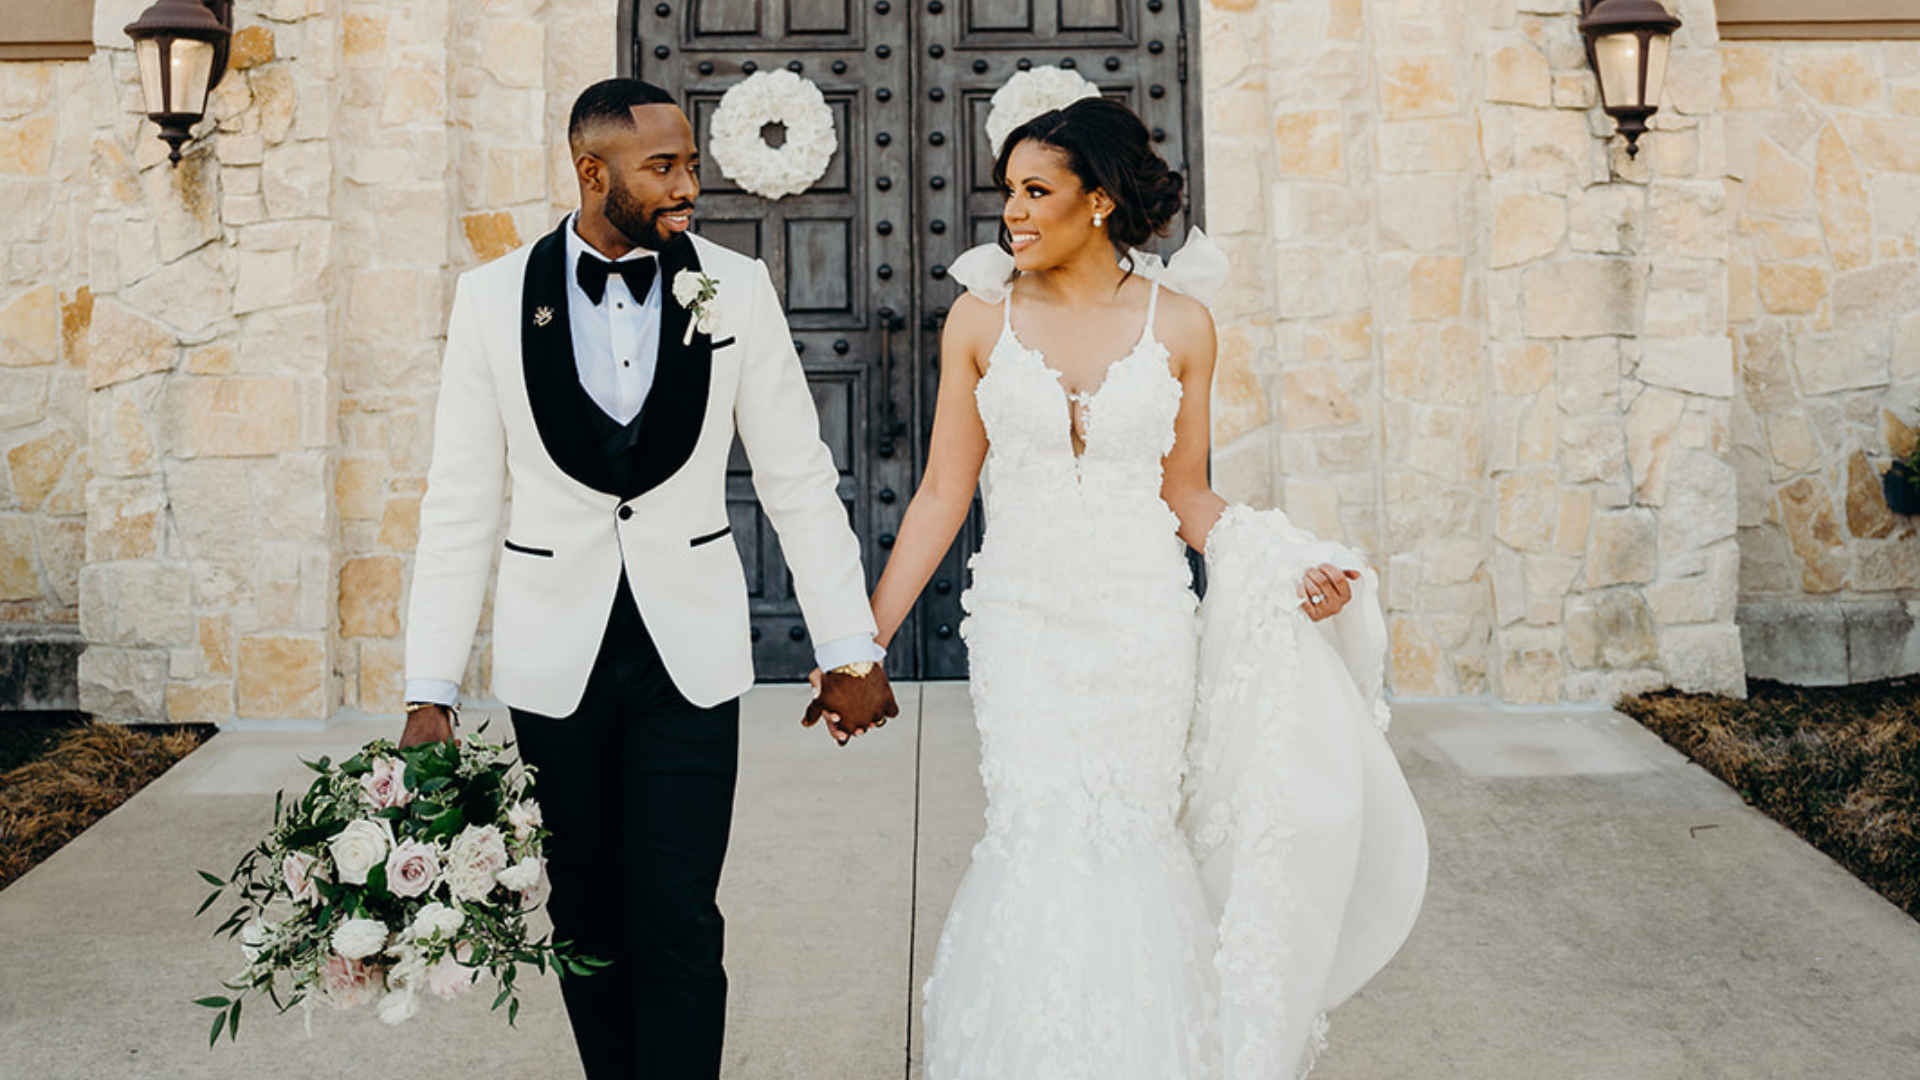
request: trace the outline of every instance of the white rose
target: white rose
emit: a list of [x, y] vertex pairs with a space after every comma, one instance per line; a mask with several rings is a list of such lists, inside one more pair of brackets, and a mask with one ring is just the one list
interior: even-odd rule
[[341, 882], [360, 885], [365, 885], [370, 869], [384, 862], [393, 844], [390, 824], [382, 819], [361, 819], [350, 823], [328, 842]]
[[531, 888], [539, 881], [542, 867], [540, 859], [528, 857], [499, 872], [497, 876], [498, 884], [510, 890], [523, 892]]
[[447, 955], [427, 969], [425, 980], [428, 991], [443, 1000], [452, 999], [467, 991], [478, 981], [479, 970], [463, 965], [454, 955]]
[[254, 919], [243, 925], [239, 937], [243, 953], [249, 964], [256, 961], [265, 942], [267, 928], [261, 921]]
[[360, 918], [349, 918], [340, 924], [332, 934], [331, 942], [335, 951], [341, 956], [350, 960], [364, 959], [383, 950], [386, 946], [389, 935], [387, 927], [379, 921]]
[[409, 987], [390, 991], [381, 998], [378, 1007], [378, 1015], [382, 1022], [391, 1025], [397, 1025], [413, 1017], [418, 1012], [419, 1001], [417, 992]]
[[507, 819], [517, 839], [524, 840], [543, 824], [541, 810], [536, 802], [529, 800], [516, 803], [507, 810]]
[[430, 939], [437, 934], [451, 937], [464, 923], [464, 914], [458, 909], [436, 901], [425, 905], [417, 912], [408, 932], [411, 937], [417, 940]]
[[699, 275], [691, 271], [683, 270], [675, 276], [672, 287], [674, 297], [683, 308], [696, 301], [703, 289]]
[[444, 872], [454, 899], [474, 901], [484, 899], [495, 885], [499, 871], [506, 868], [508, 860], [504, 839], [496, 826], [467, 826], [450, 845]]

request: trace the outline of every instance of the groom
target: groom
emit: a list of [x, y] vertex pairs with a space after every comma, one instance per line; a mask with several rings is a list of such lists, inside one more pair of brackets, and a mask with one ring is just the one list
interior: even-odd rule
[[451, 712], [477, 628], [503, 510], [511, 506], [494, 594], [492, 692], [509, 706], [521, 757], [534, 767], [546, 825], [555, 937], [612, 964], [594, 975], [563, 980], [562, 991], [588, 1080], [714, 1080], [719, 1075], [726, 986], [716, 892], [729, 831], [737, 763], [739, 697], [753, 682], [745, 576], [728, 527], [724, 474], [736, 433], [746, 449], [761, 505], [777, 530], [825, 677], [805, 723], [824, 715], [840, 744], [897, 713], [874, 637], [857, 544], [836, 491], [837, 474], [765, 265], [690, 234], [700, 161], [689, 122], [667, 92], [638, 80], [612, 79], [589, 87], [575, 103], [568, 131], [582, 207], [549, 236], [461, 277], [451, 313], [406, 631], [407, 719], [401, 745], [452, 738]]

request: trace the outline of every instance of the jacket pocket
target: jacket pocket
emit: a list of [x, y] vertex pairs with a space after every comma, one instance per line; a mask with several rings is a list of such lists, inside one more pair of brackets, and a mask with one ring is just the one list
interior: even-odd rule
[[690, 542], [690, 547], [699, 547], [719, 540], [729, 535], [732, 530], [730, 525], [715, 532], [694, 538]]
[[716, 350], [733, 345], [737, 339], [735, 336], [730, 336], [712, 343], [711, 348]]
[[504, 542], [506, 550], [530, 556], [549, 558], [553, 557], [553, 551], [548, 549], [535, 548], [519, 545], [509, 539]]

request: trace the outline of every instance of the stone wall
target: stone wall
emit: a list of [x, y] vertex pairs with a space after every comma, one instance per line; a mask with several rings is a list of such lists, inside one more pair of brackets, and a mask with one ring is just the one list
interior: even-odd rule
[[85, 493], [89, 475], [86, 398], [87, 330], [91, 307], [88, 271], [87, 222], [92, 207], [89, 186], [88, 65], [83, 61], [0, 63], [0, 240], [0, 639], [10, 634], [60, 637], [73, 633], [79, 617], [79, 581], [85, 554]]
[[1639, 160], [1630, 162], [1596, 103], [1573, 0], [1477, 0], [1468, 8], [1403, 0], [1215, 0], [1204, 10], [1209, 212], [1239, 264], [1255, 271], [1221, 309], [1223, 350], [1216, 394], [1216, 476], [1228, 497], [1284, 506], [1302, 525], [1348, 539], [1385, 567], [1396, 692], [1409, 696], [1492, 695], [1511, 702], [1599, 700], [1655, 685], [1740, 692], [1742, 655], [1732, 622], [1737, 571], [1732, 474], [1725, 460], [1734, 376], [1726, 322], [1727, 210], [1721, 129], [1714, 117], [1719, 71], [1711, 2], [1683, 3], [1666, 104]]
[[1910, 450], [1920, 407], [1920, 41], [1872, 43], [1744, 43], [1726, 46], [1719, 104], [1728, 134], [1727, 184], [1737, 223], [1732, 240], [1730, 312], [1742, 376], [1733, 432], [1738, 479], [1742, 601], [1760, 621], [1794, 613], [1791, 606], [1815, 602], [1830, 609], [1807, 623], [1831, 637], [1842, 608], [1920, 599], [1920, 549], [1912, 519], [1891, 515], [1880, 492], [1880, 477], [1891, 457]]

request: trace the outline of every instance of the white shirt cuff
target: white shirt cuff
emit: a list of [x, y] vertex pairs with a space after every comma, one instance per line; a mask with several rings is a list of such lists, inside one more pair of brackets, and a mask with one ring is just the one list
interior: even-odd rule
[[870, 634], [859, 634], [832, 641], [818, 647], [815, 652], [816, 662], [821, 670], [829, 671], [848, 664], [860, 662], [879, 662], [885, 659], [886, 651], [875, 643]]
[[451, 681], [431, 679], [407, 679], [405, 685], [404, 699], [407, 703], [426, 702], [451, 707], [456, 703], [458, 696], [458, 685]]

